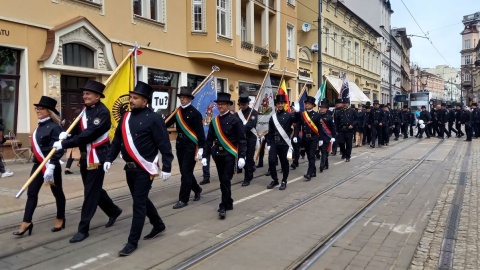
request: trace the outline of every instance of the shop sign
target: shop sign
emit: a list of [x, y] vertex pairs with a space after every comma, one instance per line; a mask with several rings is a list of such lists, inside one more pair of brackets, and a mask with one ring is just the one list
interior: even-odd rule
[[9, 36], [10, 32], [9, 30], [5, 29], [0, 29], [0, 36]]
[[165, 109], [169, 108], [168, 107], [169, 94], [166, 92], [160, 92], [156, 91], [158, 92], [154, 92], [152, 96], [152, 109], [154, 109], [154, 111]]

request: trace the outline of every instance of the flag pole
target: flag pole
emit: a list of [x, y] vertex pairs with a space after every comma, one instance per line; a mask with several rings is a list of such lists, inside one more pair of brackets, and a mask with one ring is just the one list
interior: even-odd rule
[[[214, 72], [220, 71], [220, 69], [219, 67], [214, 65], [213, 67], [212, 65], [212, 70], [206, 77], [195, 89], [192, 93], [193, 97], [201, 89], [212, 76]], [[178, 109], [177, 107], [165, 120], [165, 123], [167, 123], [176, 113]]]
[[[286, 68], [283, 68], [282, 73], [282, 75], [279, 83], [281, 84], [278, 86], [281, 86], [282, 81], [284, 77], [285, 71], [286, 73]], [[277, 96], [278, 94], [278, 90], [276, 94]]]
[[[55, 153], [56, 152], [56, 148], [52, 148], [52, 149], [49, 153], [44, 159], [43, 161], [37, 168], [22, 187], [20, 191], [16, 194], [15, 198], [19, 198], [22, 194], [28, 187], [35, 178], [41, 171], [42, 169]], [[136, 46], [134, 46], [134, 49], [127, 54], [127, 55], [120, 64], [110, 76], [104, 84], [107, 86], [123, 66], [130, 57], [132, 53], [136, 50]], [[78, 123], [82, 117], [84, 113], [84, 111], [82, 111], [75, 119], [70, 125], [66, 132], [67, 134], [68, 135]]]
[[[259, 96], [262, 91], [261, 91], [264, 86], [264, 84], [268, 75], [270, 74], [271, 68], [275, 65], [273, 64], [269, 65], [269, 67], [265, 75], [262, 83], [259, 89], [256, 97], [255, 102], [259, 102], [258, 101]], [[251, 116], [251, 114], [254, 109], [253, 107], [249, 114], [247, 118], [246, 117], [247, 123], [248, 121]]]

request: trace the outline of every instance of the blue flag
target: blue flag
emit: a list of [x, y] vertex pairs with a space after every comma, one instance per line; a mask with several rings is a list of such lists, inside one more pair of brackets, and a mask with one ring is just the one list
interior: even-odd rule
[[305, 109], [304, 102], [307, 98], [307, 91], [303, 91], [303, 94], [300, 96], [298, 101], [300, 109], [300, 112], [303, 112]]
[[202, 122], [206, 137], [211, 120], [219, 114], [219, 112], [214, 101], [217, 97], [217, 93], [215, 85], [215, 81], [212, 76], [205, 84], [195, 95], [194, 101], [192, 99], [192, 104], [202, 115]]

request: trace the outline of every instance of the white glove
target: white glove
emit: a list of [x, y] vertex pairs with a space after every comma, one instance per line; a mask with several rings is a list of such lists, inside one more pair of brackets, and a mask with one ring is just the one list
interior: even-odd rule
[[332, 137], [330, 141], [332, 143], [334, 143], [335, 142], [335, 138]]
[[53, 176], [54, 171], [55, 167], [55, 165], [53, 164], [47, 164], [46, 167], [47, 167], [44, 174], [43, 179], [44, 177], [44, 182], [52, 182], [54, 181]]
[[198, 159], [202, 159], [203, 152], [203, 148], [199, 148], [198, 150], [197, 157]]
[[241, 169], [245, 166], [245, 160], [244, 158], [240, 158], [238, 161], [238, 168]]
[[298, 139], [297, 141], [297, 137], [294, 137], [293, 140], [294, 143], [297, 143]]
[[103, 169], [105, 173], [108, 173], [111, 167], [112, 163], [110, 162], [105, 162], [103, 165]]
[[322, 141], [324, 140], [319, 140], [319, 144], [317, 145], [322, 146], [324, 142]]
[[267, 151], [270, 151], [270, 146], [267, 146]]
[[70, 135], [65, 132], [61, 132], [59, 135], [59, 140], [64, 140], [69, 136], [67, 135]]
[[62, 149], [63, 149], [62, 145], [60, 141], [58, 141], [54, 143], [52, 147], [57, 149], [55, 150], [58, 151]]
[[202, 164], [202, 166], [207, 166], [207, 159], [206, 158], [202, 158], [201, 162]]
[[161, 174], [161, 178], [165, 181], [169, 179], [171, 175], [171, 173], [163, 172], [162, 170]]

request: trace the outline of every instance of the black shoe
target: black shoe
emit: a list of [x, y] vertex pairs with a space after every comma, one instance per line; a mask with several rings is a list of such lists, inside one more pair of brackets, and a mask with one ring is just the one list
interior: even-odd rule
[[[309, 174], [305, 174], [304, 177], [305, 178], [308, 180], [306, 181], [310, 181], [311, 180], [311, 176]], [[282, 183], [283, 183], [283, 182], [282, 181]]]
[[71, 243], [75, 243], [80, 242], [86, 239], [89, 235], [88, 233], [85, 234], [78, 232], [68, 241]]
[[121, 256], [128, 256], [132, 254], [137, 248], [137, 247], [129, 243], [127, 243], [122, 250], [118, 252], [118, 255]]
[[320, 166], [319, 171], [321, 174], [323, 172], [324, 168], [324, 166]]
[[297, 169], [296, 168], [295, 164], [292, 163], [290, 166], [292, 169], [293, 170]]
[[120, 215], [123, 211], [122, 209], [118, 208], [118, 212], [112, 216], [109, 217], [109, 220], [105, 226], [107, 228], [111, 227], [112, 226], [113, 226], [116, 220]]
[[250, 185], [250, 181], [247, 181], [245, 179], [241, 185], [243, 188], [245, 186], [249, 186]]
[[316, 176], [316, 173], [314, 173], [314, 174], [310, 176], [313, 178], [317, 177]]
[[335, 156], [336, 154], [336, 152], [331, 152], [330, 155]]
[[471, 140], [465, 139], [467, 140], [463, 140], [468, 142], [473, 140], [469, 139]]
[[145, 236], [144, 237], [143, 239], [146, 240], [154, 239], [155, 238], [161, 234], [161, 233], [165, 231], [165, 228], [166, 230], [165, 224], [161, 223], [163, 224], [157, 228], [152, 228], [151, 232]]
[[199, 185], [203, 185], [211, 183], [210, 182], [210, 180], [208, 179], [203, 179], [199, 184]]
[[195, 192], [193, 201], [198, 201], [200, 200], [202, 191], [203, 191], [201, 187], [200, 190], [197, 192]]
[[375, 145], [371, 144], [370, 145], [371, 148], [375, 148]]
[[396, 141], [398, 141], [398, 138], [393, 139]]
[[280, 190], [285, 190], [287, 186], [287, 183], [284, 181], [283, 180], [279, 189]]
[[237, 172], [237, 174], [239, 174], [243, 173], [243, 169], [238, 169]]
[[259, 164], [255, 167], [258, 168], [262, 168], [263, 166], [263, 164]]
[[346, 160], [346, 162], [350, 162], [350, 158], [346, 158], [345, 162]]
[[50, 230], [53, 232], [57, 232], [60, 231], [65, 228], [65, 224], [66, 220], [65, 217], [62, 222], [62, 223], [61, 227], [54, 227]]
[[223, 208], [219, 208], [218, 210], [219, 216], [221, 219], [225, 219], [226, 217], [226, 209], [222, 207]]
[[324, 166], [326, 167], [324, 168], [325, 170], [329, 169], [329, 165], [328, 164]]
[[75, 174], [69, 170], [65, 170], [65, 174], [67, 175], [71, 174]]
[[32, 233], [33, 227], [33, 223], [29, 223], [31, 224], [22, 232], [18, 231], [17, 232], [13, 232], [13, 235], [19, 236], [23, 236], [25, 233], [26, 232], [28, 231], [28, 235], [31, 235]]
[[178, 201], [173, 207], [173, 209], [179, 209], [184, 207], [188, 205], [188, 203], [185, 203], [181, 201]]
[[272, 181], [267, 187], [267, 189], [272, 189], [280, 184], [279, 183], [278, 181]]
[[265, 172], [265, 176], [270, 176], [271, 174], [270, 170], [268, 170], [266, 174]]
[[342, 155], [341, 158], [342, 160], [345, 159], [345, 155]]
[[390, 144], [386, 143], [385, 146], [388, 146]]

